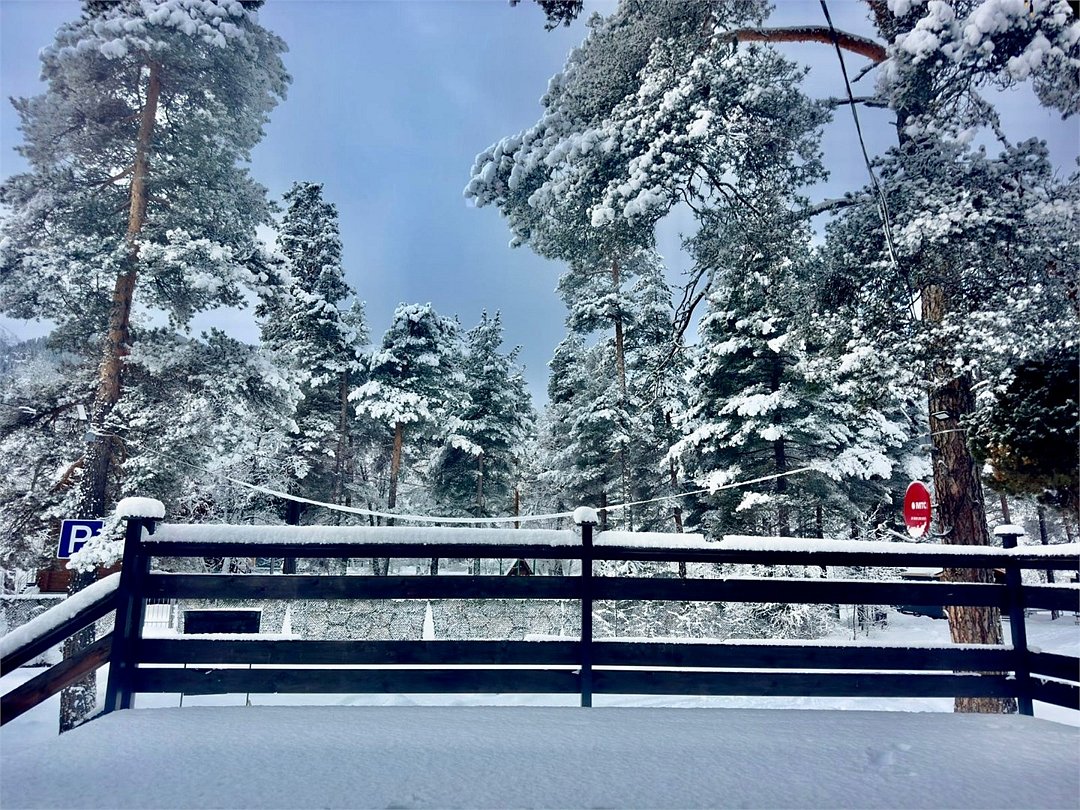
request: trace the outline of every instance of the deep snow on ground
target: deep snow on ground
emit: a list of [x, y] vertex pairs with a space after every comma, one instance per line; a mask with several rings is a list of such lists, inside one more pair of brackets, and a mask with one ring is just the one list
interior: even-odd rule
[[1077, 729], [1028, 717], [845, 711], [793, 712], [741, 709], [719, 712], [647, 708], [463, 707], [255, 707], [122, 710], [59, 737], [5, 752], [0, 801], [4, 807], [493, 807], [1025, 807], [1075, 807], [1080, 785], [1076, 756], [1080, 735]]

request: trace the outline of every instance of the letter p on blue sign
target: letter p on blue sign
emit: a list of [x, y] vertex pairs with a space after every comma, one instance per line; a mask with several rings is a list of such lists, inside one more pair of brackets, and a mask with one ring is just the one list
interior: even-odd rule
[[86, 541], [99, 534], [104, 525], [104, 521], [99, 519], [75, 520], [70, 519], [62, 521], [61, 531], [57, 554], [58, 559], [67, 559], [81, 548]]

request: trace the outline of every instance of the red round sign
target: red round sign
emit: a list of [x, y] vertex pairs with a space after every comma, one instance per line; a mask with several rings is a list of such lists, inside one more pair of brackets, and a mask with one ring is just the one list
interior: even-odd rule
[[919, 538], [925, 535], [929, 530], [931, 522], [931, 498], [930, 493], [926, 486], [919, 482], [912, 482], [907, 489], [904, 500], [903, 511], [904, 520], [910, 536], [914, 538]]

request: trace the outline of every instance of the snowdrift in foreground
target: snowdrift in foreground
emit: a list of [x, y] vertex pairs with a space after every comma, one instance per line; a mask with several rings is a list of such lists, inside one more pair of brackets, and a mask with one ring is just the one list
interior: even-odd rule
[[56, 739], [5, 753], [0, 802], [4, 807], [272, 808], [453, 807], [953, 807], [1075, 807], [1080, 788], [1079, 730], [1022, 716], [837, 711], [701, 710], [635, 708], [409, 707], [230, 707], [128, 710], [105, 716]]

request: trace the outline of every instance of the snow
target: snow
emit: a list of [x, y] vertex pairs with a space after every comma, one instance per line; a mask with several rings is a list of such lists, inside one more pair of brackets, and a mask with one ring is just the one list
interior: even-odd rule
[[984, 546], [902, 542], [885, 542], [810, 538], [764, 537], [725, 535], [720, 545], [722, 549], [742, 551], [783, 551], [884, 553], [964, 555], [968, 554], [1006, 557], [1023, 555], [1044, 556], [1080, 556], [1080, 543], [1060, 544], [1049, 546], [1022, 546], [1012, 549]]
[[[228, 544], [390, 544], [423, 545], [448, 543], [490, 545], [580, 546], [580, 539], [573, 531], [544, 529], [480, 529], [460, 527], [280, 526], [245, 526], [218, 524], [162, 524], [153, 535], [143, 537], [150, 549], [156, 544], [174, 542], [208, 542]], [[630, 532], [609, 530], [595, 535], [596, 546], [681, 550], [699, 549], [750, 551], [848, 552], [963, 555], [1080, 557], [1080, 543], [1022, 546], [1012, 550], [996, 547], [900, 542], [859, 541], [855, 540], [725, 535], [721, 542], [706, 539], [703, 535], [656, 532]], [[575, 522], [582, 518], [580, 514], [582, 507], [574, 512]]]
[[152, 498], [142, 497], [126, 497], [117, 502], [116, 513], [119, 518], [147, 518], [162, 519], [165, 515], [164, 504], [160, 501]]
[[229, 544], [253, 544], [286, 543], [303, 545], [314, 544], [414, 544], [419, 546], [441, 543], [462, 543], [486, 545], [514, 544], [535, 545], [577, 546], [581, 543], [573, 531], [541, 529], [481, 529], [456, 527], [284, 526], [243, 526], [219, 524], [201, 524], [197, 525], [163, 524], [157, 528], [154, 535], [143, 537], [148, 548], [162, 542], [209, 542]]
[[595, 525], [599, 522], [596, 510], [589, 507], [582, 506], [575, 509], [573, 515], [574, 523], [580, 525], [585, 523], [589, 523]]
[[1075, 807], [1080, 778], [1076, 764], [1077, 730], [1030, 717], [743, 709], [722, 711], [639, 708], [515, 707], [301, 707], [239, 706], [130, 710], [113, 713], [44, 743], [6, 751], [0, 799], [5, 807], [87, 807], [641, 807], [789, 806], [810, 807]]
[[1025, 535], [1025, 530], [1020, 526], [1007, 524], [996, 526], [992, 533], [997, 537], [1012, 536], [1020, 537]]
[[115, 573], [98, 581], [55, 605], [23, 625], [19, 626], [0, 638], [0, 657], [5, 657], [32, 642], [42, 637], [102, 598], [115, 591], [119, 583], [120, 573]]

